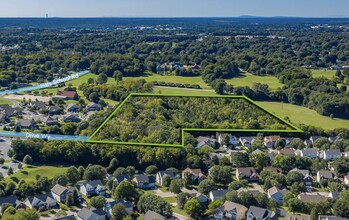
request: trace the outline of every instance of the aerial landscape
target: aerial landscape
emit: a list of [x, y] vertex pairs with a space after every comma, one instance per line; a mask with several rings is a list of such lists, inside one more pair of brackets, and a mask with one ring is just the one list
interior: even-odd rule
[[[84, 0], [36, 1], [15, 0], [1, 4], [0, 14], [0, 220], [114, 220], [220, 219], [239, 220], [349, 220], [349, 11], [349, 2], [342, 0], [323, 2], [313, 0], [288, 2], [272, 0], [264, 1], [223, 0], [219, 2], [190, 0], [166, 1], [161, 0], [103, 1]], [[334, 3], [341, 7], [333, 8]]]

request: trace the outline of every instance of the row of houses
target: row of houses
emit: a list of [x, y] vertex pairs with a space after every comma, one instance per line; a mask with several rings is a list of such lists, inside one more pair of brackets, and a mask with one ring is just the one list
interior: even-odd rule
[[173, 62], [169, 63], [166, 63], [157, 65], [156, 70], [158, 72], [173, 71], [178, 69], [178, 70], [182, 71], [186, 71], [187, 68], [196, 71], [200, 71], [202, 67], [196, 64], [195, 64], [192, 66], [186, 67], [182, 64], [178, 62]]

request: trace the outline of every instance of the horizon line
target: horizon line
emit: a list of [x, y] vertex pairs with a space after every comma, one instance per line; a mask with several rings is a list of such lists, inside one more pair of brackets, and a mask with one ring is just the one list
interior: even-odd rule
[[297, 18], [318, 19], [334, 19], [332, 18], [339, 19], [349, 19], [349, 15], [343, 16], [339, 15], [335, 16], [282, 16], [278, 15], [272, 16], [258, 16], [250, 15], [228, 16], [168, 16], [116, 16], [59, 16], [45, 17], [45, 15], [43, 16], [19, 16], [1, 17], [0, 15], [0, 19], [28, 19], [32, 18], [39, 19], [49, 19], [56, 18], [63, 19], [67, 18], [71, 19], [92, 18], [241, 18], [245, 19], [264, 18]]

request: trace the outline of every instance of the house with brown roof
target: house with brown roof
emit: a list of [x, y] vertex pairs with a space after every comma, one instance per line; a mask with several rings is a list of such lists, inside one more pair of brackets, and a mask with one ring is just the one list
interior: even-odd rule
[[69, 189], [59, 184], [56, 184], [51, 190], [51, 191], [53, 198], [59, 202], [64, 203], [68, 195], [72, 193]]
[[268, 148], [273, 148], [275, 144], [275, 142], [281, 139], [281, 137], [277, 135], [273, 135], [275, 136], [265, 136], [264, 139], [264, 145]]
[[318, 193], [302, 193], [298, 195], [297, 198], [301, 201], [305, 203], [315, 203], [319, 202], [324, 201], [328, 198], [327, 197], [322, 195]]
[[75, 91], [57, 91], [57, 96], [65, 97], [65, 99], [70, 100], [78, 100], [79, 98], [79, 96], [77, 92]]
[[291, 148], [284, 148], [280, 150], [279, 149], [278, 154], [280, 154], [291, 157], [296, 156], [295, 154], [295, 150]]
[[194, 182], [200, 183], [203, 180], [207, 178], [206, 175], [203, 174], [201, 170], [202, 169], [195, 169], [185, 168], [187, 169], [183, 170], [182, 175], [183, 180], [184, 178], [186, 173], [190, 173], [192, 176], [193, 183]]
[[236, 178], [239, 180], [245, 179], [251, 182], [255, 182], [259, 181], [259, 178], [258, 173], [257, 173], [255, 168], [251, 167], [241, 167], [236, 169]]
[[283, 171], [282, 169], [277, 167], [273, 167], [269, 166], [270, 167], [265, 167], [264, 166], [263, 171], [269, 171], [281, 174]]
[[240, 220], [245, 219], [248, 209], [244, 206], [240, 204], [228, 201], [224, 201], [226, 202], [220, 207], [215, 209], [215, 213], [214, 215], [215, 219], [221, 219], [236, 220]]

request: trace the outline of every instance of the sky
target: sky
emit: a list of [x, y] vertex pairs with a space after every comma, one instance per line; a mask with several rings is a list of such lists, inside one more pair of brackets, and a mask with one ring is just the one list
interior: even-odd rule
[[349, 0], [0, 0], [0, 17], [43, 17], [48, 13], [50, 17], [234, 17], [243, 15], [264, 16], [281, 16], [304, 17], [349, 17]]

